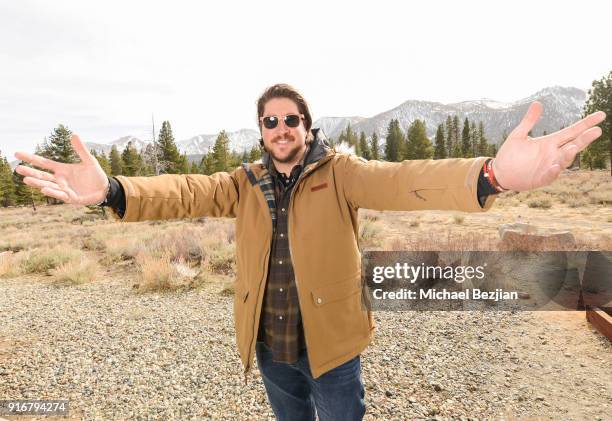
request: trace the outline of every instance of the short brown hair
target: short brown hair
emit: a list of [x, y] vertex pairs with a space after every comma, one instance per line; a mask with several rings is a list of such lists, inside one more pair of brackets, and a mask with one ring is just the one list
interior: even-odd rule
[[293, 87], [287, 84], [275, 84], [275, 85], [268, 87], [257, 101], [258, 125], [261, 131], [261, 125], [260, 118], [263, 116], [265, 104], [272, 98], [287, 98], [293, 101], [297, 106], [300, 113], [304, 115], [304, 125], [307, 132], [309, 134], [312, 124], [312, 118], [307, 103], [300, 93]]

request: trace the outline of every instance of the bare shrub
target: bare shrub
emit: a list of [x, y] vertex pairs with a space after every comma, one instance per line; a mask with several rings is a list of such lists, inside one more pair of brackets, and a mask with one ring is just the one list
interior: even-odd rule
[[211, 272], [219, 274], [232, 275], [236, 273], [235, 250], [234, 245], [226, 244], [228, 245], [220, 245], [217, 247], [208, 250], [208, 266]]
[[78, 261], [83, 258], [83, 254], [80, 250], [72, 248], [67, 245], [56, 245], [55, 247], [49, 248], [33, 249], [29, 254], [21, 263], [21, 267], [25, 273], [48, 273], [49, 271], [69, 262]]
[[96, 262], [87, 258], [77, 261], [70, 261], [61, 265], [55, 269], [51, 270], [50, 273], [55, 277], [57, 282], [71, 284], [82, 284], [96, 280], [99, 266]]
[[174, 291], [184, 286], [180, 283], [181, 277], [177, 270], [170, 262], [170, 257], [166, 255], [161, 257], [152, 256], [144, 252], [137, 254], [136, 260], [139, 276], [139, 281], [137, 285], [137, 290], [142, 293], [147, 292], [153, 292]]
[[235, 293], [234, 285], [231, 283], [229, 283], [224, 286], [224, 287], [220, 292], [219, 294], [223, 296], [233, 296]]
[[458, 224], [462, 224], [465, 220], [465, 217], [462, 215], [453, 215], [453, 219], [454, 223]]
[[548, 199], [532, 199], [527, 202], [529, 208], [535, 208], [548, 209], [552, 207], [552, 202]]
[[27, 257], [28, 252], [24, 252], [14, 253], [10, 251], [0, 253], [0, 278], [7, 278], [16, 277], [22, 274], [22, 270], [21, 263], [23, 259]]

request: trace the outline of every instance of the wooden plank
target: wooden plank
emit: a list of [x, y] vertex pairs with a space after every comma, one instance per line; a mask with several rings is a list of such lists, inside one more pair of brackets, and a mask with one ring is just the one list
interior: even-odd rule
[[596, 307], [591, 307], [587, 306], [586, 313], [586, 319], [603, 335], [612, 341], [612, 317], [604, 311]]

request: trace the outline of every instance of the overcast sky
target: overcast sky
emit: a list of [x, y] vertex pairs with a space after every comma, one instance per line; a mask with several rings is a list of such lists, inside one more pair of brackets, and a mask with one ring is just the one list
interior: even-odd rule
[[21, 0], [0, 2], [0, 153], [12, 160], [15, 150], [30, 151], [61, 122], [87, 141], [108, 142], [127, 134], [149, 140], [152, 112], [158, 129], [164, 119], [170, 121], [177, 140], [204, 133], [255, 127], [255, 100], [264, 88], [279, 81], [295, 85], [309, 101], [314, 118], [325, 116], [372, 116], [412, 98], [446, 103], [482, 98], [510, 101], [521, 99], [547, 86], [560, 85], [588, 89], [592, 81], [612, 71], [612, 54], [609, 50], [611, 2], [584, 0], [577, 2], [541, 1], [443, 1], [295, 2], [113, 1], [96, 2], [64, 0], [58, 2]]

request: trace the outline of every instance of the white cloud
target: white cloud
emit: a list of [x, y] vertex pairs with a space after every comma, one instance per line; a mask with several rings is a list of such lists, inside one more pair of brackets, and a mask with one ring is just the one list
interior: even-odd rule
[[526, 96], [546, 86], [563, 85], [587, 89], [593, 80], [612, 70], [612, 56], [605, 51], [611, 4], [592, 0], [568, 3], [545, 1], [517, 1], [513, 3], [432, 1], [425, 3], [384, 1], [378, 2], [194, 2], [108, 1], [95, 3], [66, 0], [59, 2], [33, 1], [3, 2], [0, 6], [0, 78], [0, 150], [7, 155], [19, 149], [30, 150], [60, 122], [79, 132], [86, 141], [109, 141], [122, 135], [149, 136], [152, 111], [158, 121], [170, 119], [177, 139], [224, 129], [254, 128], [255, 99], [267, 85], [281, 81], [296, 85], [310, 102], [315, 118], [325, 115], [373, 115], [413, 98], [449, 102], [485, 97], [509, 102]]

